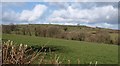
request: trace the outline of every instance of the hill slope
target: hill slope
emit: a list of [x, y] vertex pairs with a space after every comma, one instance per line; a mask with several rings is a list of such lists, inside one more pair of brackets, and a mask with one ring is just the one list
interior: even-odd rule
[[17, 35], [7, 34], [3, 34], [3, 39], [5, 40], [10, 39], [8, 40], [13, 40], [14, 42], [18, 44], [20, 43], [27, 44], [32, 46], [36, 45], [38, 46], [46, 44], [46, 45], [50, 45], [60, 47], [63, 49], [60, 49], [61, 51], [54, 52], [56, 53], [61, 57], [59, 58], [63, 58], [67, 60], [62, 60], [65, 62], [70, 59], [72, 63], [77, 63], [77, 59], [80, 59], [80, 61], [82, 64], [86, 63], [90, 63], [88, 62], [93, 61], [95, 64], [95, 61], [98, 61], [99, 64], [117, 64], [118, 62], [118, 46], [116, 45], [101, 44], [86, 42], [77, 41], [69, 40], [58, 39], [48, 38], [41, 37], [29, 36]]

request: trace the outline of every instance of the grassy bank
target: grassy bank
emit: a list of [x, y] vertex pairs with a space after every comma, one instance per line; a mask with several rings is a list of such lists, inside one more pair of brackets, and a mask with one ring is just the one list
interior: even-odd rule
[[71, 60], [72, 63], [77, 63], [77, 59], [80, 59], [80, 63], [84, 64], [87, 63], [91, 62], [91, 60], [94, 64], [96, 60], [97, 62], [98, 60], [98, 64], [117, 64], [118, 62], [118, 46], [116, 45], [102, 44], [87, 42], [78, 41], [68, 40], [61, 39], [47, 38], [41, 37], [29, 36], [19, 35], [7, 34], [3, 34], [3, 37], [2, 35], [3, 40], [11, 40], [15, 42], [16, 44], [20, 44], [21, 43], [26, 44], [30, 46], [38, 46], [45, 45], [46, 43], [46, 47], [48, 45], [55, 46], [60, 49], [58, 50], [60, 51], [56, 51], [54, 52], [60, 56], [60, 60], [61, 60], [65, 63], [68, 61], [66, 60]]

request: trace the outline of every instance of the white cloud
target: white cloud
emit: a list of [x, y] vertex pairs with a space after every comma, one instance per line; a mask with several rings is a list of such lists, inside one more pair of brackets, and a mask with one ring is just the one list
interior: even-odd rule
[[36, 5], [32, 10], [24, 10], [20, 13], [19, 13], [12, 11], [3, 12], [2, 17], [3, 22], [17, 22], [15, 23], [20, 22], [30, 22], [35, 21], [41, 17], [44, 12], [47, 8], [45, 5], [41, 5], [40, 4]]
[[59, 21], [57, 20], [62, 21], [66, 20], [65, 19], [60, 17], [57, 17], [53, 18], [51, 20], [51, 18], [47, 20], [54, 21]]
[[[5, 10], [2, 14], [2, 18], [3, 22], [9, 23], [8, 24], [12, 22], [15, 23], [27, 23], [29, 22], [34, 23], [34, 24], [39, 22], [40, 23], [49, 23], [65, 25], [74, 25], [79, 24], [77, 23], [84, 24], [90, 26], [99, 26], [103, 27], [118, 28], [116, 27], [115, 27], [118, 21], [117, 22], [118, 16], [118, 11], [117, 7], [116, 7], [110, 3], [109, 4], [103, 3], [99, 3], [93, 4], [95, 3], [84, 3], [80, 2], [82, 3], [76, 2], [72, 3], [62, 2], [61, 3], [57, 2], [58, 3], [48, 3], [47, 6], [41, 4], [37, 4], [33, 9], [29, 10], [24, 10], [16, 12], [18, 11], [16, 9], [14, 12], [14, 9], [10, 11], [8, 10], [10, 9]], [[52, 12], [49, 12], [43, 16], [42, 16], [43, 14], [47, 9], [47, 8]], [[40, 22], [41, 17], [42, 19], [43, 17], [43, 21], [41, 21]], [[12, 3], [15, 5], [18, 5], [16, 4]], [[96, 4], [98, 5], [96, 7]], [[55, 7], [55, 8], [52, 7], [56, 6]], [[45, 20], [46, 18], [46, 21], [44, 21]], [[9, 3], [8, 4], [9, 6]], [[90, 5], [87, 5], [88, 4]], [[105, 4], [107, 5], [104, 5]], [[86, 5], [88, 6], [85, 6]], [[49, 7], [51, 8], [48, 8]]]
[[91, 27], [97, 27], [104, 28], [115, 29], [119, 29], [118, 26], [118, 24], [113, 24], [103, 23], [99, 23], [89, 24], [83, 23], [85, 24], [81, 24], [79, 25], [83, 25]]
[[120, 0], [0, 0], [3, 2], [119, 2]]
[[118, 26], [118, 24], [114, 24], [102, 23], [97, 23], [95, 24], [90, 24], [92, 25], [88, 24], [87, 25], [87, 26], [94, 27], [98, 27], [105, 28], [118, 29], [119, 29]]
[[64, 23], [64, 25], [77, 25], [77, 23]]
[[117, 18], [118, 11], [117, 13], [118, 9], [113, 7], [112, 5], [107, 5], [109, 6], [99, 7], [94, 7], [90, 9], [86, 9], [72, 8], [72, 6], [69, 6], [67, 9], [55, 10], [48, 19], [48, 21], [55, 22], [61, 22], [59, 21], [69, 22], [67, 21], [73, 22], [77, 21], [78, 22], [84, 22], [88, 23], [97, 22], [104, 22], [113, 23], [114, 21], [117, 22], [117, 20], [118, 16]]
[[34, 9], [32, 11], [28, 10], [23, 10], [20, 16], [20, 20], [26, 21], [30, 22], [28, 21], [34, 21], [38, 19], [43, 13], [47, 8], [45, 5], [36, 5]]
[[6, 21], [10, 22], [13, 22], [19, 20], [19, 13], [17, 13], [13, 11], [8, 11], [10, 12], [3, 12], [2, 17], [2, 21], [4, 22], [8, 22]]
[[74, 0], [77, 2], [119, 2], [119, 0]]
[[[50, 24], [54, 24], [65, 25], [77, 25], [77, 23], [71, 23], [65, 22], [67, 23], [63, 22], [55, 23], [57, 22], [51, 22]], [[50, 23], [46, 23], [48, 24]]]

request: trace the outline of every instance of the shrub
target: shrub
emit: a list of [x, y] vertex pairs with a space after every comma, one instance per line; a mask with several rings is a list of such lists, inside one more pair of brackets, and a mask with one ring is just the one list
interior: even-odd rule
[[56, 38], [67, 39], [67, 37], [68, 33], [66, 32], [62, 32], [56, 36]]
[[35, 26], [34, 33], [35, 31], [35, 36], [38, 36], [37, 28]]
[[41, 27], [37, 27], [34, 29], [35, 33], [35, 36], [48, 37], [57, 37], [57, 34], [58, 36], [61, 32], [61, 28], [55, 26], [51, 26], [47, 27], [43, 26]]
[[23, 35], [26, 35], [26, 28], [24, 27], [23, 26], [22, 31]]
[[77, 40], [78, 39], [77, 35], [79, 35], [75, 32], [69, 32], [68, 37], [67, 35], [67, 39], [69, 36], [69, 39], [73, 40]]
[[47, 28], [45, 27], [36, 27], [35, 30], [35, 36], [47, 37]]
[[119, 36], [117, 37], [116, 37], [113, 43], [119, 45], [120, 45], [120, 41], [118, 40], [120, 40], [120, 36]]
[[9, 25], [2, 25], [2, 32], [5, 33], [10, 34], [11, 33], [11, 29]]
[[66, 27], [65, 26], [64, 31], [67, 31], [69, 29]]
[[81, 31], [80, 33], [79, 31], [78, 37], [79, 41], [84, 41], [86, 36], [86, 33]]
[[5, 33], [9, 34], [13, 31], [16, 31], [17, 30], [17, 26], [11, 23], [12, 24], [6, 25], [2, 25], [2, 32]]
[[111, 39], [109, 33], [105, 31], [98, 31], [96, 35], [95, 34], [96, 40], [96, 42], [103, 43], [111, 43]]
[[96, 40], [96, 39], [95, 35], [90, 35], [86, 37], [85, 40], [86, 41], [91, 42], [95, 42]]
[[82, 31], [80, 32], [69, 32], [68, 37], [68, 38], [72, 40], [85, 41], [85, 40], [87, 33], [86, 33]]
[[61, 33], [62, 32], [60, 27], [54, 26], [50, 26], [49, 28], [48, 26], [47, 33], [48, 37], [54, 37]]

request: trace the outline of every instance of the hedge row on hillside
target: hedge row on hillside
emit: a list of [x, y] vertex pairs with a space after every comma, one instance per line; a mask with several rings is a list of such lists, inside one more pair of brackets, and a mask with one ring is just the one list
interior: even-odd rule
[[29, 35], [31, 36], [33, 35], [41, 37], [47, 37], [58, 38], [70, 40], [86, 41], [91, 42], [103, 43], [112, 44], [118, 44], [116, 45], [120, 44], [120, 40], [119, 42], [120, 37], [119, 36], [117, 37], [113, 40], [110, 35], [110, 33], [104, 30], [105, 31], [101, 30], [97, 30], [96, 32], [90, 33], [85, 30], [86, 29], [82, 30], [74, 31], [69, 31], [67, 27], [53, 26], [41, 26], [30, 28], [30, 26], [26, 25], [28, 26], [24, 26], [21, 28], [15, 25], [6, 25], [4, 26], [3, 27], [3, 33], [11, 34], [12, 33], [25, 35]]

